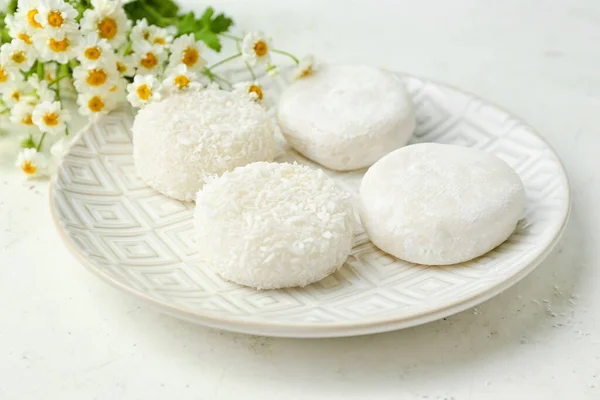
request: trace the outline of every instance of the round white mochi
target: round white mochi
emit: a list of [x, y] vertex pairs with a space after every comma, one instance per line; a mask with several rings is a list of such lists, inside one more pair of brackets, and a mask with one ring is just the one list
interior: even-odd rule
[[272, 160], [275, 153], [274, 129], [265, 110], [259, 105], [240, 94], [210, 88], [202, 91], [194, 91], [173, 95], [159, 102], [149, 104], [138, 112], [133, 125], [134, 160], [138, 173], [147, 184], [167, 196], [186, 201], [192, 201], [197, 192], [204, 184], [207, 178], [255, 161]]
[[375, 67], [363, 66], [324, 66], [314, 73], [297, 81], [288, 87], [281, 96], [278, 105], [278, 120], [283, 134], [293, 148], [308, 158], [330, 169], [344, 171], [368, 167], [389, 152], [405, 145], [411, 136], [415, 126], [415, 113], [411, 99], [402, 81], [394, 74]]
[[307, 285], [320, 280], [340, 268], [348, 257], [353, 244], [353, 226], [355, 222], [353, 208], [348, 194], [337, 187], [334, 182], [321, 171], [297, 164], [257, 162], [236, 169], [208, 182], [197, 195], [195, 217], [198, 248], [207, 265], [225, 279], [239, 284], [261, 289], [272, 289]]
[[368, 236], [377, 247], [403, 260], [425, 265], [444, 265], [464, 262], [482, 255], [504, 242], [514, 230], [523, 212], [525, 201], [525, 194], [522, 182], [516, 172], [496, 156], [474, 149], [457, 146], [427, 143], [409, 146], [392, 152], [373, 165], [364, 176], [360, 187], [361, 219]]

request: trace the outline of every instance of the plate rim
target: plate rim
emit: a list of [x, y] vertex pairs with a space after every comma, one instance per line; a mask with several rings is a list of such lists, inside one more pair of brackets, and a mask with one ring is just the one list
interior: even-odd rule
[[[416, 326], [452, 315], [482, 303], [506, 290], [531, 273], [550, 253], [560, 240], [567, 226], [572, 206], [572, 191], [567, 173], [561, 160], [555, 150], [539, 132], [517, 115], [490, 101], [446, 83], [412, 74], [400, 72], [392, 72], [397, 75], [448, 88], [481, 101], [499, 110], [516, 120], [536, 137], [543, 142], [558, 164], [562, 173], [559, 178], [567, 189], [559, 228], [555, 231], [554, 235], [540, 251], [533, 253], [523, 261], [524, 266], [508, 277], [483, 292], [474, 294], [445, 306], [435, 305], [404, 317], [385, 316], [345, 322], [325, 323], [300, 323], [296, 322], [276, 323], [268, 323], [241, 319], [237, 317], [229, 317], [206, 312], [200, 313], [181, 308], [137, 290], [120, 282], [100, 269], [76, 247], [63, 226], [58, 216], [56, 202], [56, 192], [57, 188], [56, 177], [60, 170], [60, 166], [50, 180], [49, 187], [49, 205], [53, 221], [60, 236], [69, 251], [92, 273], [110, 285], [135, 297], [172, 316], [211, 327], [250, 334], [295, 338], [318, 338], [352, 336], [377, 333]], [[94, 125], [91, 121], [78, 131], [73, 142]]]

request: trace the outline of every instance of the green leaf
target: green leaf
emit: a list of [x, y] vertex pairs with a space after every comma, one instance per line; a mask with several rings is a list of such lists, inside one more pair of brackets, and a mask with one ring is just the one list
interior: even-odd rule
[[203, 29], [203, 30], [195, 32], [195, 36], [196, 40], [201, 40], [210, 48], [217, 52], [221, 52], [220, 51], [222, 47], [219, 40], [218, 36], [214, 33], [207, 29]]
[[154, 8], [164, 17], [169, 18], [176, 17], [179, 11], [179, 7], [174, 1], [170, 0], [146, 0], [146, 3]]
[[210, 22], [211, 31], [218, 34], [219, 33], [227, 32], [232, 25], [233, 25], [233, 21], [231, 18], [227, 17], [222, 13], [218, 15]]
[[126, 12], [128, 17], [135, 21], [146, 18], [149, 24], [157, 25], [163, 27], [171, 24], [176, 26], [178, 31], [177, 36], [188, 34], [193, 34], [196, 40], [201, 40], [209, 47], [218, 52], [222, 49], [218, 34], [227, 31], [233, 24], [233, 20], [222, 13], [217, 15], [212, 7], [207, 7], [199, 18], [191, 11], [185, 14], [177, 15], [179, 8], [172, 0], [134, 0], [124, 6]]
[[189, 12], [181, 17], [180, 16], [176, 26], [180, 35], [192, 33], [196, 32], [196, 21], [195, 16], [193, 12]]
[[213, 7], [208, 7], [196, 23], [196, 29], [195, 36], [197, 40], [202, 40], [210, 48], [220, 53], [222, 47], [219, 38], [217, 34], [227, 31], [233, 22], [232, 20], [221, 13], [213, 19], [214, 11]]
[[146, 18], [149, 24], [156, 25], [162, 27], [177, 23], [176, 19], [179, 9], [178, 5], [173, 0], [136, 0], [124, 5], [124, 9], [128, 17], [134, 21], [140, 20]]
[[206, 9], [200, 18], [200, 22], [201, 21], [203, 26], [210, 26], [211, 18], [214, 13], [214, 9], [210, 6], [206, 8]]
[[29, 148], [34, 148], [36, 147], [32, 137], [33, 136], [29, 136], [21, 140], [20, 145], [20, 147], [24, 149]]
[[7, 13], [10, 14], [14, 14], [17, 8], [18, 4], [18, 0], [11, 0], [7, 8]]
[[147, 17], [147, 12], [143, 8], [143, 1], [137, 0], [124, 5], [123, 7], [125, 11], [128, 18], [129, 19], [135, 22], [144, 18]]

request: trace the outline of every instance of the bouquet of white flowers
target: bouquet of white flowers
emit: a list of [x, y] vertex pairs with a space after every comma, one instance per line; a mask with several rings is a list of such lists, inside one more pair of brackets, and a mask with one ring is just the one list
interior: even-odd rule
[[[263, 96], [262, 88], [256, 81], [254, 68], [261, 67], [270, 76], [276, 76], [280, 70], [272, 61], [271, 54], [277, 53], [290, 57], [297, 65], [292, 78], [303, 77], [312, 71], [313, 62], [310, 56], [301, 61], [290, 53], [273, 48], [270, 38], [258, 31], [239, 37], [227, 34], [234, 21], [223, 14], [216, 14], [210, 6], [198, 17], [192, 12], [181, 14], [178, 6], [171, 0], [13, 0], [8, 2], [0, 0], [0, 38], [3, 44], [0, 48], [0, 129], [18, 133], [23, 136], [17, 165], [27, 177], [48, 175], [61, 157], [68, 141], [70, 116], [65, 107], [65, 94], [76, 99], [79, 113], [94, 121], [126, 101], [137, 108], [180, 90], [197, 89], [212, 83], [228, 89], [243, 90], [259, 101]], [[242, 59], [254, 80], [249, 82], [232, 83], [216, 72], [215, 68], [238, 58]], [[220, 51], [222, 37], [235, 41], [238, 52], [208, 67], [203, 56], [206, 50]]]

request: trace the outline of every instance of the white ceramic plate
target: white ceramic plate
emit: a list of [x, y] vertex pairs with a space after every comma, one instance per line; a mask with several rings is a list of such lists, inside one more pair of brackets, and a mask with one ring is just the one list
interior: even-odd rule
[[[335, 337], [381, 332], [422, 324], [469, 308], [501, 292], [531, 272], [553, 248], [565, 227], [570, 208], [570, 193], [566, 175], [556, 154], [531, 128], [512, 116], [478, 98], [440, 84], [408, 76], [406, 81], [417, 108], [418, 125], [413, 141], [448, 143], [478, 148], [500, 156], [520, 174], [527, 192], [527, 205], [523, 220], [508, 241], [488, 254], [470, 262], [447, 267], [426, 267], [403, 262], [377, 249], [359, 228], [354, 249], [346, 264], [339, 272], [307, 287], [282, 290], [259, 291], [227, 282], [204, 267], [194, 246], [192, 213], [194, 205], [170, 199], [149, 188], [137, 177], [132, 157], [131, 126], [134, 114], [128, 109], [115, 112], [99, 124], [83, 130], [67, 155], [51, 186], [51, 208], [59, 231], [70, 250], [95, 274], [116, 287], [145, 301], [172, 315], [212, 327], [260, 335], [294, 337]], [[329, 174], [355, 196], [364, 171]], [[296, 153], [287, 151], [281, 159], [308, 162]]]

